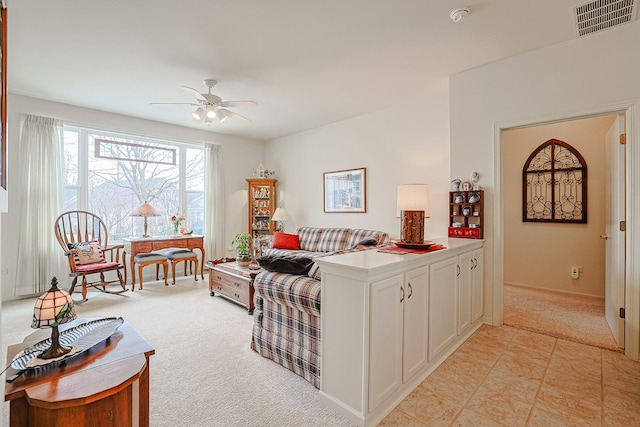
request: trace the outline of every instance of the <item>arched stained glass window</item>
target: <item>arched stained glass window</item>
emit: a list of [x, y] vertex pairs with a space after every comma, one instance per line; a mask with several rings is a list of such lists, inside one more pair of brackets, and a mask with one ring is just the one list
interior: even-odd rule
[[587, 223], [587, 165], [581, 154], [575, 148], [564, 142], [556, 139], [552, 139], [547, 141], [534, 150], [525, 163], [523, 170], [523, 222], [551, 222], [574, 223]]

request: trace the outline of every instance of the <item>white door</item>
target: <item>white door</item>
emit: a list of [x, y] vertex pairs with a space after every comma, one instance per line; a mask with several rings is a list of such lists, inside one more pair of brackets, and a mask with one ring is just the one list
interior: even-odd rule
[[625, 308], [625, 233], [620, 230], [620, 222], [625, 220], [625, 145], [620, 144], [620, 134], [624, 132], [624, 115], [619, 115], [606, 134], [606, 157], [607, 163], [605, 199], [606, 213], [605, 212], [606, 228], [605, 235], [601, 236], [606, 239], [606, 262], [605, 295], [606, 299], [605, 316], [618, 346], [624, 348], [624, 320], [619, 316], [620, 308]]

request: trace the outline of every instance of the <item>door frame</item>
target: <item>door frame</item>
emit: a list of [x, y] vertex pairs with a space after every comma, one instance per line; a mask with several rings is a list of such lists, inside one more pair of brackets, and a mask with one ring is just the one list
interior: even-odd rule
[[640, 361], [640, 262], [632, 262], [640, 259], [640, 221], [634, 219], [630, 212], [640, 212], [640, 130], [637, 126], [640, 122], [640, 99], [635, 99], [588, 110], [567, 112], [529, 119], [494, 124], [494, 178], [495, 187], [493, 229], [493, 277], [489, 278], [492, 287], [486, 289], [490, 293], [485, 297], [491, 299], [492, 313], [485, 313], [485, 318], [489, 317], [492, 325], [503, 325], [504, 254], [504, 206], [502, 160], [503, 148], [502, 131], [510, 129], [555, 123], [611, 114], [625, 114], [625, 128], [627, 143], [625, 180], [626, 184], [626, 206], [625, 210], [626, 222], [625, 242], [626, 246], [625, 273], [625, 355], [632, 360]]

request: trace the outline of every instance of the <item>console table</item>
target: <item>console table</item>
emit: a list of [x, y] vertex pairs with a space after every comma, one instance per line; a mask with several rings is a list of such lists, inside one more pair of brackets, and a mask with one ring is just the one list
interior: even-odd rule
[[[68, 359], [63, 363], [49, 368], [27, 371], [12, 382], [5, 385], [5, 401], [10, 401], [10, 427], [59, 425], [126, 426], [149, 426], [149, 358], [155, 351], [126, 320], [111, 337], [97, 344], [90, 350]], [[23, 343], [9, 346], [7, 352], [7, 363], [10, 364], [14, 356], [22, 350], [48, 337], [50, 330], [38, 330], [24, 339]], [[89, 319], [79, 319], [60, 326], [62, 331], [84, 322]], [[6, 374], [7, 379], [18, 372], [10, 366]]]
[[180, 236], [163, 236], [141, 237], [127, 237], [123, 238], [124, 247], [123, 256], [123, 262], [125, 269], [125, 283], [127, 278], [127, 266], [126, 257], [129, 256], [129, 263], [132, 275], [132, 282], [135, 283], [135, 276], [134, 259], [137, 254], [150, 252], [170, 248], [185, 248], [191, 250], [196, 249], [200, 250], [201, 258], [201, 276], [204, 281], [204, 271], [205, 253], [202, 235], [182, 235]]

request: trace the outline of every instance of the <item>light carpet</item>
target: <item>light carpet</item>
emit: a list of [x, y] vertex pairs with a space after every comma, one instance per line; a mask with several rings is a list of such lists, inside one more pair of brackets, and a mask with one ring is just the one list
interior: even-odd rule
[[[186, 278], [166, 287], [160, 282], [145, 282], [144, 290], [115, 295], [108, 295], [95, 290], [89, 292], [88, 301], [75, 307], [79, 318], [123, 316], [157, 351], [150, 359], [150, 426], [190, 426], [352, 426], [350, 422], [327, 408], [317, 400], [319, 391], [302, 378], [250, 349], [250, 344], [253, 319], [244, 308], [217, 296], [210, 297], [205, 276], [205, 282]], [[20, 342], [33, 331], [30, 326], [35, 298], [2, 303], [3, 327], [3, 361], [6, 367], [6, 346]], [[8, 425], [9, 404], [4, 402], [4, 425]]]
[[548, 290], [508, 285], [504, 284], [504, 324], [517, 328], [615, 351], [623, 351], [616, 344], [605, 318], [605, 302], [603, 298], [594, 297], [571, 294]]

